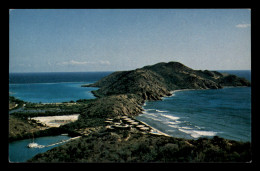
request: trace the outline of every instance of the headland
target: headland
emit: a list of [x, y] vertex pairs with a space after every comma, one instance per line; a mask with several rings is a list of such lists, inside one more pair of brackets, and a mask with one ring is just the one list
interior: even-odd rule
[[[184, 139], [152, 134], [150, 132], [140, 131], [134, 127], [129, 128], [119, 119], [126, 117], [133, 117], [141, 114], [143, 110], [142, 106], [147, 100], [152, 101], [160, 100], [164, 97], [171, 96], [173, 91], [189, 89], [219, 89], [225, 86], [251, 86], [250, 82], [234, 75], [222, 74], [216, 71], [200, 70], [194, 70], [178, 62], [162, 63], [164, 62], [129, 71], [121, 71], [115, 72], [103, 78], [94, 84], [82, 85], [84, 87], [98, 87], [99, 89], [91, 92], [98, 98], [85, 104], [81, 111], [79, 118], [75, 122], [60, 126], [62, 130], [69, 130], [83, 136], [78, 140], [73, 141], [42, 154], [35, 156], [30, 162], [110, 162], [170, 162], [194, 162], [245, 161], [251, 160], [251, 143], [243, 143], [216, 137], [212, 139], [202, 138], [195, 140], [188, 140]], [[115, 121], [118, 128], [123, 129], [110, 129], [107, 121]], [[86, 130], [89, 133], [85, 134]], [[107, 120], [108, 118], [114, 120]]]

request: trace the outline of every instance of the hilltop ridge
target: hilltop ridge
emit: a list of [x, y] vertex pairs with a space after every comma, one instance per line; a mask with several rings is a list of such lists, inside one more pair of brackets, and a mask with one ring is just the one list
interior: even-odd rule
[[160, 100], [163, 96], [171, 95], [171, 91], [182, 89], [217, 89], [226, 86], [250, 86], [250, 82], [242, 78], [232, 75], [228, 75], [213, 71], [208, 71], [194, 70], [178, 62], [171, 62], [167, 63], [160, 63], [129, 71], [123, 71], [115, 72], [107, 76], [95, 83], [87, 86], [93, 86], [101, 88], [93, 92], [98, 98], [86, 104], [77, 121], [63, 126], [60, 129], [74, 131], [87, 131], [92, 130], [93, 132], [83, 136], [79, 139], [35, 156], [28, 162], [224, 162], [236, 161], [239, 162], [247, 162], [251, 160], [251, 142], [244, 143], [226, 139], [215, 136], [211, 139], [201, 138], [194, 140], [150, 134], [151, 133], [141, 132], [136, 129], [125, 130], [117, 129], [114, 130], [108, 129], [105, 123], [110, 122], [111, 118], [121, 118], [126, 115], [132, 117], [142, 113], [142, 104], [147, 100]]
[[86, 85], [84, 86], [93, 87], [97, 87], [101, 88], [93, 92], [93, 94], [98, 97], [102, 97], [106, 96], [124, 94], [135, 94], [142, 97], [145, 100], [160, 100], [162, 97], [171, 95], [171, 91], [183, 89], [217, 89], [222, 88], [225, 86], [251, 86], [250, 82], [242, 78], [232, 75], [222, 74], [216, 71], [200, 70], [194, 70], [178, 62], [162, 62], [153, 65], [145, 66], [144, 67], [129, 71], [121, 71], [115, 72], [105, 77], [94, 84]]

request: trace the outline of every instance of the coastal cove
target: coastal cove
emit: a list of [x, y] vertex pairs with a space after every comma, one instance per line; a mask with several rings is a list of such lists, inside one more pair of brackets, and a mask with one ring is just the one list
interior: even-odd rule
[[[64, 125], [62, 129], [73, 129], [83, 136], [80, 141], [70, 142], [39, 155], [35, 156], [30, 162], [39, 160], [52, 161], [52, 157], [48, 159], [47, 155], [53, 155], [52, 153], [60, 150], [64, 151], [71, 149], [71, 146], [76, 147], [78, 143], [82, 143], [85, 145], [80, 145], [79, 151], [84, 147], [92, 144], [85, 144], [92, 137], [96, 137], [95, 141], [99, 142], [101, 137], [111, 140], [118, 136], [117, 141], [123, 141], [129, 145], [134, 141], [142, 142], [139, 138], [157, 139], [153, 141], [162, 141], [153, 136], [151, 138], [149, 132], [141, 132], [132, 127], [130, 131], [119, 131], [114, 132], [109, 131], [106, 122], [124, 116], [133, 117], [141, 121], [162, 132], [172, 136], [171, 141], [180, 138], [178, 141], [186, 143], [193, 148], [197, 141], [204, 137], [211, 138], [206, 143], [216, 142], [228, 142], [235, 144], [232, 140], [250, 141], [251, 129], [245, 131], [249, 131], [249, 136], [247, 140], [228, 137], [226, 138], [231, 140], [217, 139], [222, 136], [220, 132], [202, 125], [210, 122], [201, 118], [211, 118], [207, 115], [203, 115], [203, 109], [199, 109], [200, 105], [197, 105], [198, 113], [193, 117], [186, 114], [195, 114], [189, 109], [196, 109], [196, 106], [187, 107], [187, 105], [202, 101], [202, 104], [209, 100], [215, 94], [219, 95], [219, 91], [227, 91], [223, 94], [227, 94], [228, 90], [240, 89], [236, 91], [240, 93], [243, 87], [235, 88], [223, 88], [222, 85], [232, 86], [234, 83], [240, 86], [249, 84], [245, 80], [232, 76], [222, 76], [220, 73], [208, 71], [197, 71], [186, 68], [178, 63], [160, 64], [152, 66], [147, 66], [143, 68], [132, 71], [124, 72], [116, 72], [102, 78], [98, 82], [86, 81], [77, 81], [77, 88], [95, 94], [91, 97], [85, 95], [85, 99], [94, 99], [83, 105], [82, 106], [79, 118], [76, 122]], [[175, 85], [170, 82], [162, 82], [162, 76], [168, 79], [168, 75], [162, 72], [156, 73], [158, 65], [164, 65], [172, 70], [174, 81], [179, 78], [188, 80], [186, 85], [180, 84], [180, 81]], [[204, 94], [200, 92], [207, 92], [208, 96], [201, 100], [197, 100], [191, 97], [199, 97], [198, 94]], [[98, 157], [94, 157], [90, 155], [85, 157], [86, 161], [93, 161], [94, 158], [103, 156], [106, 160], [108, 156], [104, 154]], [[90, 129], [94, 129], [93, 134], [87, 135], [83, 134]], [[193, 88], [202, 90], [186, 91], [180, 91], [183, 89], [191, 89]], [[249, 118], [244, 118], [251, 123], [251, 109], [250, 107]], [[251, 87], [245, 87], [249, 93], [249, 98], [251, 95]], [[60, 156], [56, 156], [57, 161], [64, 161]], [[181, 112], [181, 106], [184, 106], [186, 113]], [[198, 124], [195, 118], [199, 118], [202, 124]], [[55, 103], [58, 101], [47, 101], [43, 103]], [[87, 86], [79, 86], [79, 83], [88, 84]], [[188, 93], [190, 92], [197, 92], [195, 96]], [[131, 161], [132, 159], [126, 157], [125, 161]], [[172, 86], [176, 91], [171, 94]], [[33, 84], [41, 86], [46, 83]], [[218, 108], [219, 113], [222, 113], [222, 109]], [[180, 150], [184, 144], [179, 144]], [[77, 157], [70, 161], [77, 161]], [[106, 147], [107, 140], [103, 142]], [[192, 99], [196, 101], [184, 101]], [[178, 107], [170, 106], [178, 104]], [[168, 109], [174, 109], [177, 111], [171, 111]], [[72, 83], [61, 83], [67, 85]], [[89, 146], [88, 150], [93, 149]], [[199, 159], [203, 162], [204, 158]], [[92, 87], [96, 89], [87, 89]], [[199, 152], [193, 155], [199, 155]], [[75, 104], [79, 104], [78, 100]], [[247, 104], [251, 104], [250, 100]], [[27, 116], [31, 116], [28, 112]], [[210, 120], [214, 120], [213, 116]], [[241, 144], [246, 146], [249, 144]], [[110, 146], [107, 148], [115, 148]], [[230, 132], [225, 133], [230, 135]], [[177, 76], [179, 73], [181, 77]], [[54, 84], [61, 84], [57, 82]], [[95, 146], [100, 144], [98, 142]], [[166, 137], [165, 141], [168, 141]]]
[[[9, 143], [9, 161], [13, 163], [20, 162], [25, 162], [30, 159], [36, 155], [40, 153], [43, 153], [49, 150], [63, 144], [58, 144], [50, 147], [40, 148], [28, 148], [27, 145], [32, 142], [32, 139], [26, 139], [22, 140], [16, 141]], [[66, 135], [60, 135], [56, 136], [47, 136], [43, 137], [35, 138], [34, 142], [39, 144], [42, 145], [47, 145], [63, 141], [67, 140], [72, 137], [70, 137]]]
[[27, 102], [40, 103], [56, 103], [74, 101], [81, 99], [91, 99], [95, 98], [91, 92], [93, 90], [98, 90], [94, 87], [84, 88], [81, 87], [82, 84], [89, 84], [94, 82], [111, 73], [112, 72], [81, 72], [69, 73], [64, 72], [60, 73], [11, 73], [9, 77], [9, 91], [11, 95], [19, 99]]
[[[52, 114], [49, 116], [57, 115], [61, 112], [71, 113], [74, 114], [73, 110], [77, 110], [82, 105], [78, 104], [74, 105], [77, 100], [84, 99], [96, 99], [90, 91], [98, 89], [96, 88], [82, 88], [81, 85], [86, 84], [93, 83], [103, 77], [111, 73], [112, 72], [86, 72], [70, 73], [64, 72], [66, 73], [10, 73], [9, 78], [9, 94], [14, 97], [24, 101], [22, 106], [17, 109], [11, 110], [9, 112], [13, 119], [13, 113], [20, 113], [20, 117], [27, 113], [28, 116], [35, 115], [44, 116], [46, 112]], [[29, 159], [40, 153], [43, 153], [68, 142], [65, 142], [52, 146], [41, 148], [28, 148], [27, 145], [33, 141], [32, 137], [34, 136], [34, 141], [40, 145], [49, 145], [67, 140], [72, 137], [65, 135], [61, 135], [57, 129], [52, 131], [39, 133], [40, 137], [37, 136], [30, 131], [30, 133], [24, 134], [22, 140], [12, 140], [9, 144], [9, 162], [25, 162]], [[76, 101], [72, 103], [63, 103], [66, 102], [70, 102], [72, 101]], [[22, 124], [20, 120], [19, 120], [18, 124]], [[43, 129], [47, 129], [44, 126]], [[30, 139], [26, 138], [30, 137]]]
[[251, 141], [251, 87], [230, 87], [226, 88], [213, 90], [179, 90], [173, 92], [172, 96], [164, 97], [162, 101], [147, 101], [143, 107], [145, 112], [136, 117], [139, 120], [143, 121], [165, 133], [172, 136], [181, 138], [194, 139], [202, 137], [209, 137], [218, 136], [229, 139], [240, 141]]
[[[188, 89], [178, 90], [172, 91], [170, 96], [162, 98], [162, 101], [148, 101], [143, 105], [144, 113], [136, 117], [138, 119], [145, 122], [159, 130], [172, 136], [176, 137], [192, 139], [196, 139], [200, 137], [209, 137], [218, 136], [229, 139], [247, 142], [247, 141], [251, 142], [251, 87], [241, 87], [227, 86], [222, 89], [208, 89], [204, 90]], [[251, 81], [251, 70], [219, 70], [218, 72], [222, 73], [233, 74]]]
[[117, 8], [81, 9], [65, 8], [59, 9], [37, 8], [21, 9], [11, 8], [9, 12], [9, 46], [8, 113], [3, 114], [8, 118], [8, 147], [7, 156], [10, 168], [20, 165], [32, 165], [55, 163], [64, 165], [96, 163], [100, 166], [104, 163], [145, 163], [145, 171], [149, 169], [146, 165], [165, 165], [168, 171], [172, 167], [176, 170], [174, 163], [192, 163], [234, 163], [251, 165], [256, 163], [256, 137], [254, 107], [255, 96], [254, 80], [251, 76], [251, 69], [253, 70], [251, 33], [255, 25], [252, 20], [254, 12], [254, 8], [235, 8], [227, 9], [221, 8], [191, 9], [187, 8], [167, 9], [158, 8], [132, 9]]

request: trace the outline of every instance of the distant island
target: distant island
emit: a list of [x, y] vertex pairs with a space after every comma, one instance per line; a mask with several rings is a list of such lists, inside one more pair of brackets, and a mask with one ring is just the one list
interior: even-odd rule
[[[251, 86], [250, 82], [243, 78], [228, 74], [223, 74], [216, 71], [200, 70], [194, 70], [178, 62], [162, 63], [164, 62], [129, 71], [121, 71], [115, 72], [105, 77], [94, 84], [82, 85], [82, 87], [100, 87], [92, 93], [98, 98], [83, 103], [78, 110], [80, 115], [77, 121], [54, 128], [46, 133], [46, 129], [43, 135], [54, 133], [63, 133], [68, 132], [72, 135], [77, 136], [82, 136], [81, 138], [52, 149], [44, 153], [35, 156], [28, 162], [228, 162], [249, 162], [251, 159], [251, 143], [229, 140], [215, 136], [212, 138], [201, 138], [194, 140], [166, 136], [163, 134], [153, 134], [147, 130], [151, 130], [152, 128], [134, 119], [134, 116], [141, 114], [143, 110], [142, 106], [146, 100], [160, 100], [166, 96], [170, 96], [174, 90], [193, 89], [219, 89], [228, 86]], [[140, 127], [135, 126], [129, 127], [129, 123]]]

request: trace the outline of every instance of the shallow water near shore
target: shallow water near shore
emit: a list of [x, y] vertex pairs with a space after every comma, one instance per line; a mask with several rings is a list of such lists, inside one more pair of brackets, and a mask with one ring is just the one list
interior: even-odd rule
[[60, 73], [9, 73], [9, 92], [11, 92], [11, 95], [19, 99], [29, 102], [40, 103], [38, 102], [46, 103], [50, 103], [67, 102], [72, 100], [75, 101], [81, 99], [91, 99], [95, 98], [91, 91], [99, 89], [94, 87], [81, 87], [81, 85], [94, 83], [103, 77], [113, 72], [80, 72], [70, 73], [62, 72]]
[[91, 87], [81, 87], [82, 84], [87, 84], [90, 82], [77, 82], [75, 83], [38, 83], [16, 84], [11, 84], [10, 83], [9, 88], [11, 92], [14, 92], [13, 96], [14, 96], [19, 99], [23, 100], [27, 102], [40, 103], [50, 103], [67, 102], [72, 100], [75, 101], [81, 99], [94, 99], [95, 97], [91, 92], [92, 90], [96, 90], [99, 88]]

